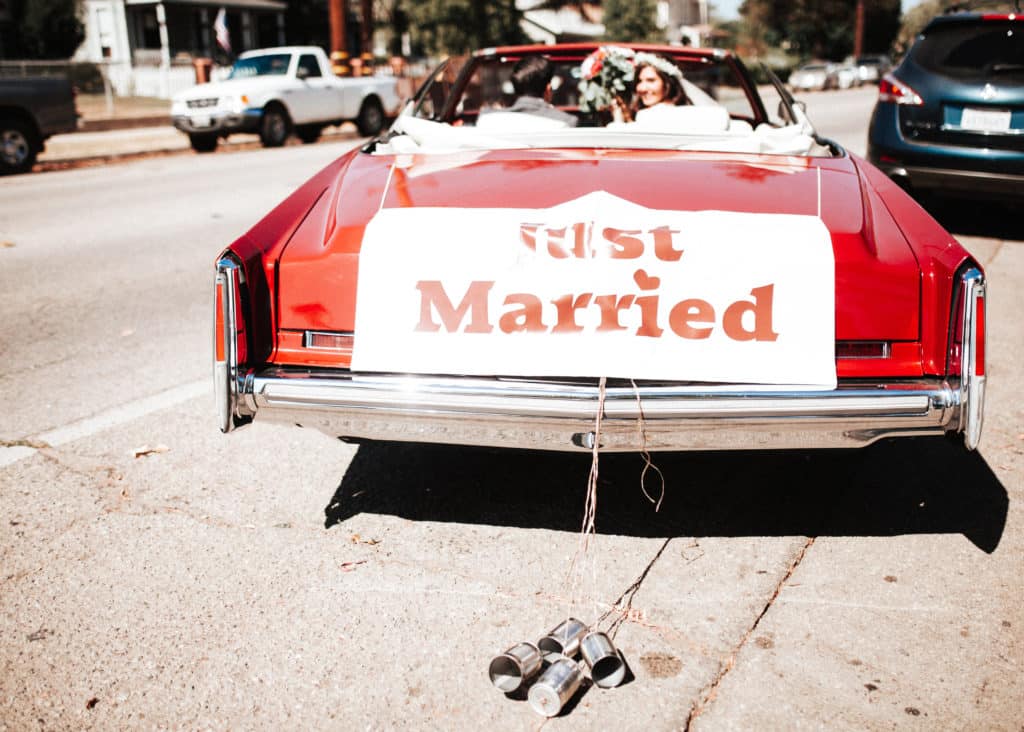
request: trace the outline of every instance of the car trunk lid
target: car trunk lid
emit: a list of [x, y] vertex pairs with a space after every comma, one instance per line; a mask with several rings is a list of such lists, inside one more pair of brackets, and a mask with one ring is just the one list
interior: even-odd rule
[[754, 213], [819, 215], [830, 233], [836, 260], [836, 338], [841, 341], [916, 341], [919, 333], [920, 276], [914, 255], [888, 213], [864, 202], [861, 180], [850, 159], [775, 157], [656, 151], [548, 151], [464, 153], [401, 158], [392, 170], [393, 158], [359, 155], [335, 190], [324, 195], [293, 238], [280, 263], [280, 330], [290, 332], [288, 344], [301, 350], [300, 335], [308, 331], [349, 332], [353, 331], [359, 247], [365, 226], [379, 208], [419, 206], [456, 208], [548, 208], [600, 190], [648, 208], [683, 211], [715, 210]]

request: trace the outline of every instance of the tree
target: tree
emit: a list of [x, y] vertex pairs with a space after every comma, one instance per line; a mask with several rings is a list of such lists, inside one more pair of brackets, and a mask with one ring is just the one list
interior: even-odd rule
[[[838, 60], [849, 54], [853, 47], [856, 0], [745, 0], [739, 11], [750, 27], [757, 30], [761, 42], [769, 46], [783, 46], [803, 57], [816, 57]], [[899, 28], [900, 0], [866, 0], [865, 51], [881, 52], [888, 50]]]
[[460, 54], [485, 47], [520, 43], [527, 40], [519, 24], [523, 14], [516, 7], [515, 0], [421, 0], [404, 4], [409, 24], [416, 32], [416, 41], [430, 54]]
[[[931, 19], [943, 13], [947, 7], [954, 4], [951, 0], [926, 0], [910, 9], [903, 15], [894, 44], [894, 50], [898, 55], [906, 52]], [[1005, 13], [1007, 9], [1007, 2], [981, 2], [969, 4], [972, 12], [989, 12]]]
[[897, 0], [865, 0], [865, 16], [864, 53], [889, 53], [899, 32], [901, 23], [900, 4]]
[[289, 44], [298, 45], [315, 45], [330, 50], [330, 29], [328, 21], [328, 10], [326, 0], [290, 0], [285, 11], [285, 17], [286, 39]]
[[606, 0], [603, 4], [604, 14], [605, 40], [620, 42], [639, 42], [664, 40], [659, 33], [656, 24], [656, 6], [654, 0]]
[[918, 5], [908, 10], [902, 19], [900, 28], [895, 41], [896, 51], [901, 53], [908, 49], [916, 37], [933, 17], [942, 13], [942, 0], [925, 0]]
[[[315, 45], [330, 50], [331, 46], [328, 0], [288, 0], [285, 15], [286, 39], [290, 45]], [[375, 0], [372, 9], [372, 28], [386, 32], [389, 53], [400, 53], [401, 43], [400, 35], [409, 29], [405, 13], [401, 8], [402, 0]], [[346, 22], [346, 47], [349, 53], [356, 54], [361, 45], [362, 6], [359, 0], [348, 0]]]
[[7, 56], [18, 58], [49, 60], [66, 59], [72, 55], [85, 38], [84, 26], [79, 18], [79, 3], [75, 0], [14, 0], [10, 6], [15, 32], [5, 39], [4, 50]]

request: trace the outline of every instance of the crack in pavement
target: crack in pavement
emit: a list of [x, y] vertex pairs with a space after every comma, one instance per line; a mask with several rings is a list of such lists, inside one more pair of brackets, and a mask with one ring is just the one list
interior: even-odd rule
[[748, 630], [744, 633], [739, 642], [729, 655], [719, 667], [718, 671], [711, 682], [700, 695], [699, 701], [692, 706], [683, 727], [684, 732], [689, 732], [692, 724], [704, 711], [709, 704], [713, 701], [722, 682], [735, 665], [738, 654], [756, 631], [761, 621], [777, 599], [786, 583], [800, 564], [809, 548], [814, 544], [816, 537], [808, 537], [805, 543], [797, 553], [791, 562], [785, 574], [777, 584], [772, 594]]
[[25, 447], [40, 450], [52, 447], [47, 442], [28, 438], [23, 439], [5, 440], [0, 439], [0, 447]]

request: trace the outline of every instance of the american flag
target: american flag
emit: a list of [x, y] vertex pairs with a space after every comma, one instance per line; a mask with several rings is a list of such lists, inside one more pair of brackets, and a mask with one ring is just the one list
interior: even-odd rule
[[216, 40], [219, 46], [227, 53], [231, 53], [231, 46], [229, 33], [226, 20], [226, 10], [222, 7], [219, 11], [215, 19], [213, 26], [216, 36]]

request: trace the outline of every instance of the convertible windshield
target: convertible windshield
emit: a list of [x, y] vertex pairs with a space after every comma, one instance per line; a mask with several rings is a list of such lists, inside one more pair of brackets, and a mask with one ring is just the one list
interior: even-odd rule
[[287, 74], [289, 63], [291, 58], [290, 54], [268, 54], [238, 59], [233, 66], [229, 78], [233, 79], [248, 78], [256, 76], [283, 75]]
[[[429, 152], [465, 149], [573, 148], [622, 148], [708, 150], [787, 154], [830, 154], [814, 141], [814, 131], [802, 110], [794, 109], [791, 98], [772, 87], [763, 100], [750, 74], [740, 60], [727, 52], [686, 49], [605, 47], [599, 50], [582, 45], [544, 50], [537, 48], [511, 48], [446, 61], [433, 72], [418, 93], [410, 109], [396, 122], [388, 141], [377, 152]], [[670, 104], [644, 104], [634, 74], [612, 92], [595, 95], [593, 67], [588, 55], [592, 53], [614, 55], [625, 52], [634, 70], [643, 67], [631, 59], [653, 59], [682, 87]], [[550, 82], [544, 92], [518, 93], [513, 79], [517, 64], [535, 61], [541, 55], [550, 65]]]
[[[416, 116], [473, 125], [480, 113], [510, 108], [516, 97], [511, 79], [514, 66], [524, 54], [510, 54], [455, 59], [435, 72], [421, 96], [415, 112]], [[764, 120], [765, 114], [754, 87], [744, 83], [740, 67], [713, 56], [681, 55], [671, 60], [681, 73], [689, 104], [700, 106], [718, 105], [726, 108], [730, 114], [751, 123]], [[580, 126], [602, 126], [608, 122], [601, 113], [588, 113], [581, 110], [580, 83], [582, 75], [581, 65], [586, 53], [552, 54], [551, 104], [580, 116]], [[628, 90], [623, 96], [627, 104], [633, 99]]]

